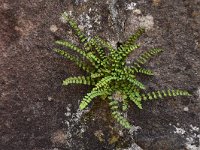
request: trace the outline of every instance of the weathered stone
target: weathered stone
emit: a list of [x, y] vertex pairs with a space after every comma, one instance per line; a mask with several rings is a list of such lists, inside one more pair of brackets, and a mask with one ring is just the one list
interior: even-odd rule
[[[71, 150], [84, 149], [94, 149], [98, 150], [107, 149], [134, 149], [155, 150], [159, 149], [168, 150], [200, 150], [200, 140], [200, 89], [200, 27], [199, 15], [200, 5], [199, 0], [186, 1], [180, 0], [155, 0], [151, 1], [139, 0], [135, 2], [120, 0], [44, 0], [33, 0], [29, 1], [21, 0], [1, 0], [0, 5], [0, 97], [0, 131], [1, 136], [0, 143], [0, 149], [11, 150], [21, 150], [32, 149], [36, 150], [61, 149]], [[66, 10], [78, 23], [83, 30], [90, 36], [97, 35], [112, 43], [115, 48], [118, 43], [125, 41], [137, 28], [142, 26], [149, 30], [143, 35], [139, 41], [142, 47], [129, 56], [128, 62], [132, 62], [137, 55], [147, 48], [160, 47], [165, 50], [161, 55], [150, 61], [147, 67], [155, 70], [156, 76], [149, 78], [141, 78], [149, 88], [149, 90], [164, 88], [175, 88], [188, 89], [193, 96], [187, 97], [168, 98], [162, 101], [146, 102], [143, 106], [143, 110], [138, 110], [135, 106], [131, 106], [133, 109], [129, 112], [131, 117], [129, 119], [135, 126], [130, 132], [122, 130], [109, 115], [108, 107], [105, 101], [100, 102], [96, 100], [94, 105], [90, 112], [85, 112], [78, 110], [78, 105], [83, 96], [89, 88], [82, 86], [74, 86], [62, 87], [62, 80], [70, 76], [74, 76], [84, 74], [75, 64], [58, 56], [51, 50], [55, 47], [54, 41], [58, 39], [66, 39], [78, 44], [77, 40], [70, 28], [60, 20], [60, 14]], [[101, 131], [101, 141], [96, 136], [96, 131]]]

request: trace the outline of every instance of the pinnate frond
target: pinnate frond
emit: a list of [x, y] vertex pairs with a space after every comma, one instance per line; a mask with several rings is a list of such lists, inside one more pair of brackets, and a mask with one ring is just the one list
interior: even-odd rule
[[101, 77], [105, 74], [101, 73], [91, 73], [91, 78], [96, 78]]
[[149, 49], [151, 50], [144, 52], [142, 55], [141, 53], [141, 57], [140, 55], [139, 58], [134, 61], [134, 63], [135, 65], [141, 67], [139, 66], [145, 64], [148, 60], [159, 53], [163, 51], [162, 49], [158, 48], [152, 48], [154, 49]]
[[95, 89], [99, 89], [103, 87], [104, 87], [109, 84], [110, 81], [118, 79], [116, 78], [118, 77], [111, 76], [107, 76], [103, 78], [97, 83], [96, 82]]
[[141, 99], [142, 101], [142, 99], [140, 95], [138, 95], [140, 94], [136, 92], [129, 95], [130, 100], [134, 102], [138, 107], [138, 108], [142, 109]]
[[58, 40], [60, 41], [56, 41], [55, 43], [69, 48], [75, 51], [80, 54], [86, 58], [88, 59], [86, 60], [89, 60], [94, 67], [97, 68], [98, 65], [96, 64], [101, 62], [100, 61], [92, 52], [90, 52], [88, 53], [74, 45], [74, 44], [71, 43], [63, 40]]
[[80, 84], [91, 85], [95, 85], [95, 82], [91, 79], [90, 75], [89, 77], [82, 76], [79, 76], [75, 77], [70, 77], [66, 79], [63, 81], [63, 85], [76, 84]]
[[123, 102], [122, 105], [122, 111], [127, 111], [128, 109], [128, 100], [126, 99], [121, 102]]
[[130, 123], [127, 121], [128, 120], [124, 118], [119, 111], [113, 111], [112, 114], [113, 118], [115, 118], [118, 123], [119, 123], [124, 127], [128, 129], [132, 128], [131, 127]]
[[114, 100], [110, 100], [112, 101], [109, 103], [110, 108], [112, 113], [111, 113], [114, 119], [115, 117], [116, 121], [120, 123], [123, 127], [127, 128], [131, 128], [131, 126], [129, 122], [128, 123], [127, 119], [124, 118], [119, 111], [119, 105], [118, 101]]
[[182, 96], [192, 96], [189, 94], [190, 93], [184, 90], [174, 89], [169, 89], [167, 90], [160, 90], [151, 92], [144, 94], [142, 94], [142, 99], [145, 100], [151, 100], [160, 98], [161, 99], [165, 97], [169, 97]]
[[147, 75], [153, 75], [153, 72], [151, 70], [139, 67], [134, 67], [136, 66], [127, 67], [126, 65], [125, 70], [125, 72], [132, 74], [137, 73], [139, 73]]
[[103, 48], [108, 48], [108, 50], [113, 51], [115, 51], [111, 45], [107, 42], [101, 38], [97, 36], [94, 37], [94, 38], [98, 44], [99, 43], [102, 47]]
[[55, 43], [69, 48], [73, 50], [86, 57], [87, 57], [87, 53], [85, 52], [84, 51], [73, 44], [69, 42], [62, 40], [58, 40], [60, 41], [56, 41]]
[[108, 90], [103, 90], [105, 89], [101, 90], [93, 90], [84, 97], [79, 106], [80, 109], [82, 110], [88, 106], [88, 104], [90, 104], [93, 99], [98, 96], [107, 95], [109, 93]]
[[117, 54], [123, 58], [125, 58], [132, 52], [136, 49], [140, 47], [138, 44], [135, 44], [131, 45], [123, 45], [125, 46], [121, 45], [120, 48], [119, 46], [116, 52]]
[[135, 43], [135, 42], [145, 31], [145, 29], [144, 28], [140, 28], [134, 33], [136, 34], [131, 35], [127, 41], [125, 42], [123, 42], [125, 43], [121, 45], [124, 47], [129, 46]]
[[85, 71], [89, 73], [89, 72], [93, 72], [91, 68], [88, 66], [82, 61], [75, 57], [70, 55], [70, 54], [63, 50], [59, 49], [54, 49], [55, 52], [64, 57], [74, 62], [77, 66], [81, 68]]
[[69, 17], [69, 15], [65, 12], [62, 14], [62, 18], [69, 23], [70, 26], [74, 29], [75, 33], [79, 38], [82, 43], [83, 43], [88, 41], [88, 37], [82, 32], [75, 21]]
[[135, 85], [141, 89], [145, 89], [145, 87], [141, 82], [136, 79], [135, 79], [128, 77], [127, 80], [133, 84], [134, 85]]

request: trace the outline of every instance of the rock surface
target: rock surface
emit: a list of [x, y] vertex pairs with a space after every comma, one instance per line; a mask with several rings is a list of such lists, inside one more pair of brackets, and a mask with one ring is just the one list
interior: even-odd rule
[[[138, 0], [133, 2], [130, 0], [125, 1], [121, 0], [103, 0], [99, 1], [95, 0], [34, 0], [30, 1], [20, 0], [1, 0], [0, 5], [0, 81], [0, 149], [5, 150], [76, 150], [80, 149], [85, 150], [121, 149], [156, 150], [200, 150], [200, 144], [200, 27], [200, 0], [189, 1], [183, 0]], [[125, 41], [137, 28], [141, 26], [145, 27], [147, 31], [139, 41], [143, 47], [131, 55], [127, 61], [133, 61], [134, 57], [139, 54], [144, 50], [153, 47], [161, 47], [165, 50], [161, 55], [150, 61], [147, 67], [154, 70], [156, 75], [144, 81], [150, 90], [162, 88], [176, 88], [187, 89], [192, 93], [192, 97], [185, 97], [169, 98], [164, 101], [156, 101], [144, 103], [143, 110], [139, 110], [134, 106], [128, 114], [130, 120], [134, 126], [130, 131], [123, 130], [114, 123], [109, 117], [106, 106], [101, 102], [97, 102], [90, 112], [83, 112], [78, 110], [78, 105], [83, 96], [89, 89], [89, 87], [81, 86], [74, 86], [62, 87], [62, 80], [70, 76], [84, 74], [75, 64], [60, 57], [51, 50], [55, 47], [54, 40], [62, 38], [78, 43], [76, 39], [68, 26], [61, 21], [60, 14], [66, 10], [78, 23], [83, 30], [90, 36], [97, 35], [106, 39], [114, 46], [119, 42]]]

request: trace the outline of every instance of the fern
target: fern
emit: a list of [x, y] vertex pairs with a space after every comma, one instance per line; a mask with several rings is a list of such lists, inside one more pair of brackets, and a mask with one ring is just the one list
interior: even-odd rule
[[161, 99], [165, 97], [180, 96], [191, 96], [187, 91], [181, 90], [175, 89], [177, 90], [171, 89], [173, 90], [167, 89], [169, 90], [155, 91], [144, 94], [142, 94], [142, 99], [145, 100], [151, 100], [161, 98]]
[[110, 99], [111, 101], [109, 104], [110, 108], [112, 113], [111, 113], [113, 117], [114, 118], [115, 118], [117, 122], [118, 122], [123, 126], [126, 128], [130, 128], [131, 126], [129, 122], [121, 115], [119, 108], [119, 102], [115, 100]]
[[86, 42], [87, 40], [88, 42], [88, 37], [79, 29], [77, 23], [69, 17], [69, 16], [65, 11], [62, 15], [63, 19], [68, 22], [70, 26], [74, 29], [75, 33], [79, 38], [82, 43]]
[[75, 45], [63, 40], [59, 40], [61, 41], [56, 41], [55, 43], [63, 46], [68, 47], [72, 49], [82, 55], [86, 57], [87, 57], [87, 53], [86, 53], [82, 50], [76, 46]]
[[84, 70], [84, 71], [89, 72], [93, 72], [89, 66], [88, 66], [82, 61], [73, 56], [72, 56], [65, 51], [60, 49], [54, 49], [54, 51], [62, 56], [63, 56], [68, 59], [76, 63], [76, 65]]
[[81, 76], [77, 76], [79, 77], [70, 77], [66, 79], [63, 81], [63, 85], [74, 84], [80, 84], [91, 85], [95, 85], [95, 82], [91, 79], [90, 75], [89, 77]]
[[140, 56], [139, 57], [139, 58], [135, 60], [134, 64], [139, 67], [141, 67], [139, 66], [145, 64], [148, 60], [159, 53], [163, 51], [163, 50], [158, 48], [154, 48], [150, 50], [145, 52]]
[[143, 67], [148, 61], [150, 59], [155, 56], [163, 50], [156, 47], [147, 51], [142, 54], [135, 60], [131, 66], [127, 66], [125, 62], [126, 59], [130, 53], [136, 50], [140, 46], [136, 43], [137, 39], [146, 31], [142, 28], [138, 29], [131, 37], [116, 49], [112, 47], [109, 43], [97, 36], [93, 37], [88, 37], [79, 29], [77, 24], [66, 14], [68, 13], [63, 13], [63, 17], [69, 24], [75, 32], [83, 46], [80, 48], [74, 44], [64, 40], [56, 41], [56, 44], [63, 47], [69, 48], [86, 58], [85, 61], [79, 59], [65, 51], [57, 48], [54, 51], [68, 59], [76, 63], [82, 69], [87, 72], [87, 76], [69, 77], [63, 81], [63, 85], [76, 84], [82, 84], [94, 86], [93, 87], [92, 91], [86, 95], [83, 99], [80, 104], [80, 109], [84, 109], [97, 97], [106, 98], [110, 106], [111, 114], [115, 120], [125, 128], [130, 128], [131, 126], [127, 119], [123, 117], [123, 113], [127, 111], [130, 103], [134, 103], [139, 109], [142, 109], [142, 101], [162, 99], [166, 97], [183, 96], [191, 96], [188, 92], [184, 90], [174, 89], [160, 90], [145, 93], [145, 85], [136, 78], [141, 75], [153, 75], [153, 72]]
[[86, 106], [87, 108], [87, 106], [94, 98], [98, 96], [107, 95], [108, 93], [108, 91], [106, 90], [93, 90], [85, 96], [81, 102], [79, 107], [80, 107], [81, 110], [85, 108]]

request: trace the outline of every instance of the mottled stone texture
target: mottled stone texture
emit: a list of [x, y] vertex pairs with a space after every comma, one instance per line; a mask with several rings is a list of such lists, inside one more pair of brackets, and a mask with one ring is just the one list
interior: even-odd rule
[[[200, 0], [138, 0], [134, 1], [114, 0], [28, 0], [0, 0], [0, 7], [0, 122], [0, 150], [9, 150], [85, 150], [122, 149], [167, 150], [186, 150], [184, 149], [196, 150], [200, 150], [200, 80]], [[147, 49], [153, 47], [161, 47], [165, 50], [161, 55], [150, 61], [147, 67], [155, 71], [155, 76], [150, 78], [140, 77], [149, 88], [148, 90], [155, 90], [161, 88], [176, 88], [187, 89], [192, 93], [192, 97], [185, 97], [169, 98], [161, 101], [145, 102], [142, 110], [138, 110], [135, 106], [131, 105], [132, 109], [128, 114], [130, 120], [135, 127], [131, 132], [122, 129], [116, 125], [114, 121], [110, 118], [107, 106], [104, 102], [96, 102], [90, 113], [86, 113], [85, 117], [81, 117], [82, 112], [77, 111], [79, 102], [83, 96], [89, 89], [89, 87], [72, 85], [68, 87], [62, 87], [62, 80], [69, 76], [85, 74], [71, 62], [58, 56], [52, 51], [55, 40], [63, 38], [78, 43], [70, 28], [59, 20], [60, 14], [65, 11], [71, 13], [72, 17], [77, 20], [80, 27], [86, 31], [86, 33], [92, 36], [97, 34], [106, 39], [115, 47], [118, 42], [122, 42], [140, 26], [144, 26], [147, 31], [138, 42], [143, 46], [128, 58], [129, 61], [133, 61], [135, 56]]]

